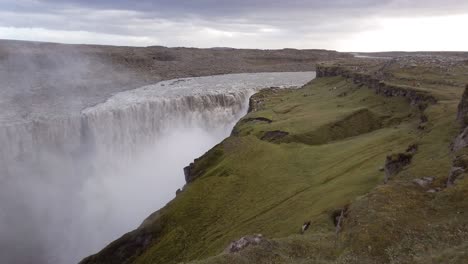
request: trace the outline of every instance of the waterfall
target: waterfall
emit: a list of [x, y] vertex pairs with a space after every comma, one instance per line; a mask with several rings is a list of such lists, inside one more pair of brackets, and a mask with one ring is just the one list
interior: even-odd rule
[[84, 109], [79, 112], [56, 118], [42, 117], [15, 123], [0, 124], [0, 205], [0, 263], [47, 263], [56, 264], [77, 262], [82, 258], [97, 251], [126, 232], [137, 227], [144, 218], [161, 207], [175, 196], [175, 191], [184, 185], [183, 167], [229, 135], [233, 126], [247, 111], [249, 97], [261, 88], [270, 87], [299, 87], [314, 78], [314, 72], [297, 73], [274, 73], [236, 74], [171, 80], [115, 94], [102, 103]]

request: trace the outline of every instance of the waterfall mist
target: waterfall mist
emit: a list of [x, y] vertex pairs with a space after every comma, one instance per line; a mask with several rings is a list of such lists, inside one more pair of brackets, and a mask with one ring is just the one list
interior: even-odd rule
[[174, 197], [176, 189], [182, 187], [185, 182], [182, 168], [229, 135], [233, 126], [247, 111], [249, 97], [260, 88], [301, 86], [313, 78], [313, 72], [297, 73], [278, 73], [238, 74], [171, 80], [115, 94], [103, 102], [59, 118], [44, 118], [1, 125], [0, 130], [0, 141], [2, 145], [0, 152], [0, 263], [48, 263], [52, 264], [75, 263], [88, 255], [96, 252], [113, 240], [136, 227], [150, 214], [163, 206]]

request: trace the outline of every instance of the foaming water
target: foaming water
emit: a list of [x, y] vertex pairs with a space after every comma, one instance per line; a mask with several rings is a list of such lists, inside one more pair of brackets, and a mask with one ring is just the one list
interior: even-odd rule
[[270, 87], [299, 87], [315, 77], [313, 72], [297, 73], [275, 73], [237, 74], [172, 80], [116, 94], [102, 103], [60, 119], [49, 119], [45, 116], [22, 122], [0, 124], [0, 141], [2, 145], [0, 152], [0, 261], [7, 263], [72, 263], [103, 248], [106, 244], [139, 225], [144, 218], [161, 207], [175, 196], [175, 190], [184, 185], [183, 167], [228, 136], [235, 123], [247, 110], [249, 97], [261, 88]]

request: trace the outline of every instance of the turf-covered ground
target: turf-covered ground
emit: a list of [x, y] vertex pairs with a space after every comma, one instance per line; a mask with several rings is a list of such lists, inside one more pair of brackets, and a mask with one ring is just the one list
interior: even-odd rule
[[[198, 178], [191, 183], [168, 205], [147, 219], [141, 228], [126, 235], [82, 263], [174, 263], [195, 261], [199, 263], [466, 263], [468, 256], [468, 181], [460, 179], [454, 187], [444, 188], [455, 155], [449, 147], [461, 128], [455, 121], [465, 78], [464, 71], [456, 69], [454, 82], [441, 84], [439, 90], [431, 79], [442, 80], [445, 73], [419, 68], [423, 73], [412, 75], [419, 79], [418, 88], [430, 92], [439, 101], [422, 110], [409, 104], [407, 98], [376, 95], [373, 90], [340, 76], [319, 78], [299, 90], [266, 90], [252, 97], [252, 111], [237, 124], [231, 136], [215, 147], [197, 161], [193, 169]], [[410, 145], [418, 145], [410, 164], [404, 167], [385, 184], [383, 168], [388, 155], [405, 152]], [[222, 253], [231, 241], [251, 234], [261, 234], [267, 239], [258, 245], [249, 247], [238, 253]], [[393, 82], [401, 81], [401, 85], [411, 85], [415, 80], [400, 78], [405, 69], [390, 65]], [[334, 217], [346, 207], [340, 230], [335, 228]], [[423, 187], [412, 181], [424, 177], [434, 177], [433, 182]], [[311, 221], [311, 228], [301, 235], [299, 231], [304, 221]]]

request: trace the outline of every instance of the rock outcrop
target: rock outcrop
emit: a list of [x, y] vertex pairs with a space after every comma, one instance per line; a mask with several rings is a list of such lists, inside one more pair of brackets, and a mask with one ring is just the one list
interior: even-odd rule
[[468, 85], [466, 85], [465, 90], [462, 96], [462, 98], [458, 106], [457, 119], [461, 127], [462, 131], [455, 139], [452, 146], [452, 150], [454, 151], [458, 151], [468, 146]]
[[249, 102], [248, 113], [258, 111], [264, 108], [264, 101], [268, 94], [274, 93], [278, 92], [281, 89], [277, 87], [271, 87], [262, 90], [253, 96], [250, 97]]
[[465, 88], [465, 90], [462, 96], [462, 98], [458, 106], [457, 119], [457, 121], [461, 124], [462, 128], [464, 128], [468, 126], [468, 83]]
[[257, 117], [253, 118], [247, 118], [241, 121], [244, 122], [259, 122], [270, 123], [274, 122], [270, 119], [262, 117]]
[[317, 78], [326, 77], [334, 77], [339, 76], [351, 79], [353, 83], [366, 86], [374, 90], [376, 94], [382, 95], [388, 97], [403, 97], [408, 98], [411, 104], [423, 109], [429, 104], [434, 104], [438, 101], [435, 97], [424, 91], [416, 89], [412, 87], [387, 83], [373, 75], [366, 73], [356, 72], [343, 67], [332, 65], [318, 65], [316, 69]]
[[412, 154], [412, 155], [416, 153], [417, 152], [419, 147], [418, 146], [417, 144], [412, 144], [406, 149], [406, 153]]
[[452, 145], [452, 150], [456, 152], [468, 146], [468, 127], [467, 127], [456, 137]]
[[342, 229], [344, 220], [348, 215], [348, 210], [349, 206], [347, 204], [344, 208], [337, 210], [335, 210], [332, 214], [332, 219], [335, 226], [335, 233], [338, 234]]
[[195, 163], [193, 162], [187, 166], [183, 168], [185, 179], [186, 183], [190, 183], [191, 182], [200, 175], [198, 175], [195, 174]]
[[385, 177], [384, 181], [386, 184], [389, 180], [389, 179], [403, 170], [403, 168], [410, 164], [413, 156], [413, 154], [409, 153], [397, 153], [399, 154], [394, 154], [387, 156], [384, 168], [385, 173]]
[[[455, 139], [452, 145], [452, 151], [456, 152], [462, 150], [468, 146], [468, 85], [466, 85], [465, 89], [460, 102], [458, 106], [457, 119], [461, 127], [462, 131]], [[465, 154], [457, 156], [453, 161], [453, 164], [446, 182], [446, 187], [450, 187], [454, 185], [458, 179], [460, 179], [466, 171], [468, 167], [468, 156]]]
[[461, 167], [452, 167], [449, 175], [447, 179], [446, 186], [446, 187], [450, 187], [454, 185], [455, 185], [456, 182], [465, 171], [465, 169]]
[[204, 174], [208, 168], [214, 165], [222, 159], [223, 155], [223, 149], [222, 144], [218, 144], [199, 158], [196, 159], [191, 163], [183, 169], [185, 178], [187, 184], [192, 182]]
[[243, 237], [236, 241], [231, 242], [231, 243], [225, 250], [226, 253], [235, 253], [240, 251], [250, 246], [258, 245], [264, 241], [266, 241], [264, 237], [260, 234], [255, 235]]
[[272, 142], [275, 142], [289, 135], [289, 133], [284, 131], [276, 130], [274, 131], [269, 131], [265, 132], [265, 133], [261, 138], [261, 140]]
[[432, 184], [435, 179], [434, 177], [423, 177], [421, 178], [415, 179], [414, 178], [413, 183], [423, 188], [427, 188]]
[[453, 164], [450, 172], [446, 182], [446, 187], [450, 187], [454, 185], [455, 185], [456, 181], [462, 178], [464, 173], [467, 171], [468, 167], [468, 155], [464, 154], [464, 155], [457, 156], [453, 161]]

